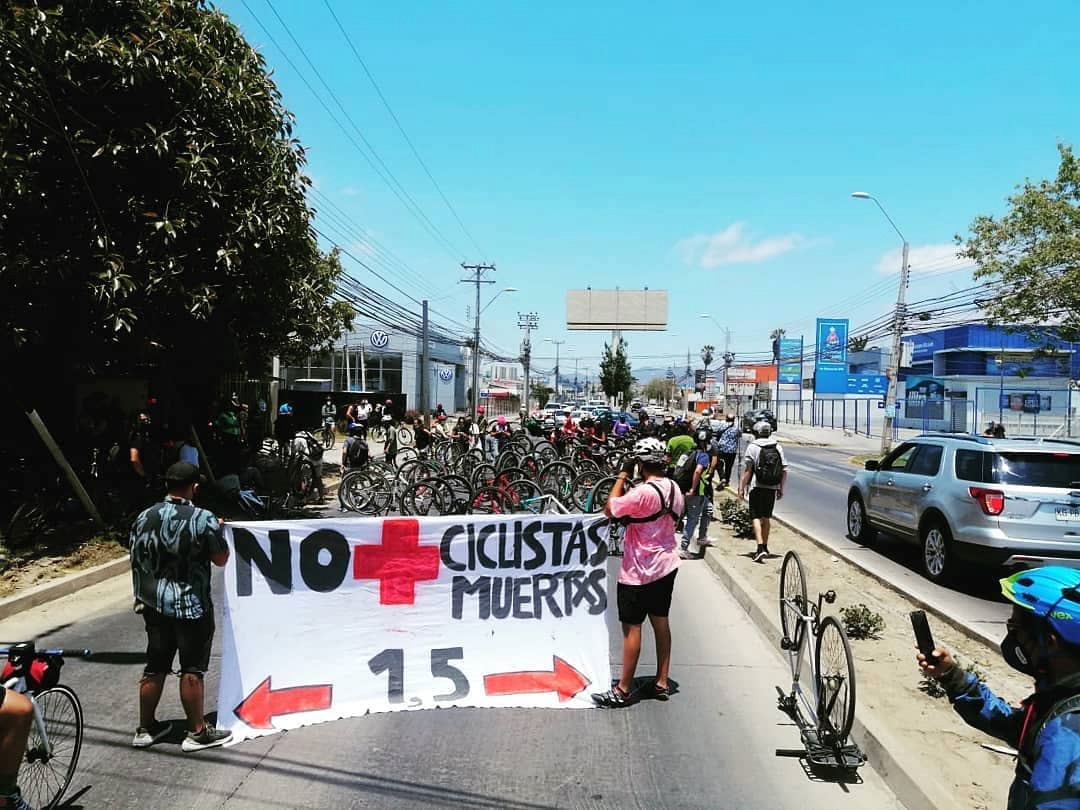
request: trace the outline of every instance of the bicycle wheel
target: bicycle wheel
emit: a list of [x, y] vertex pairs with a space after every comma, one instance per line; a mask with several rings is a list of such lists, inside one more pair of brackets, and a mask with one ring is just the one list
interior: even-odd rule
[[412, 516], [441, 515], [447, 512], [452, 502], [452, 493], [436, 479], [425, 479], [416, 482], [405, 488], [400, 497], [400, 511], [403, 516]]
[[81, 750], [84, 726], [82, 707], [74, 691], [67, 686], [59, 685], [34, 695], [52, 752], [47, 750], [36, 724], [32, 725], [24, 764], [20, 770], [19, 781], [23, 797], [32, 808], [52, 808], [56, 806], [68, 787], [75, 771]]
[[469, 510], [469, 514], [509, 514], [513, 512], [513, 506], [510, 495], [504, 490], [493, 487], [481, 487], [472, 497]]
[[570, 488], [571, 501], [576, 508], [583, 512], [591, 512], [591, 495], [602, 475], [599, 471], [585, 470], [575, 477]]
[[502, 487], [502, 491], [506, 492], [510, 497], [514, 512], [523, 513], [537, 513], [541, 510], [539, 501], [543, 494], [540, 489], [533, 481], [522, 478], [511, 482]]
[[543, 491], [553, 495], [565, 502], [570, 500], [570, 487], [577, 475], [572, 465], [564, 461], [556, 461], [550, 463], [542, 469], [537, 482]]
[[832, 616], [827, 616], [821, 623], [817, 638], [815, 656], [817, 665], [818, 727], [826, 744], [841, 746], [845, 744], [853, 723], [856, 699], [854, 662], [846, 634], [841, 624]]
[[401, 427], [397, 429], [397, 435], [398, 441], [400, 446], [412, 445], [413, 441], [413, 436], [412, 431], [405, 427]]
[[800, 651], [803, 641], [805, 625], [800, 619], [807, 610], [807, 591], [805, 573], [798, 554], [790, 550], [784, 557], [781, 570], [779, 603], [781, 624], [783, 638], [791, 642], [790, 651], [795, 652]]
[[336, 440], [336, 431], [334, 427], [330, 426], [323, 429], [322, 442], [326, 449], [331, 449], [335, 446]]

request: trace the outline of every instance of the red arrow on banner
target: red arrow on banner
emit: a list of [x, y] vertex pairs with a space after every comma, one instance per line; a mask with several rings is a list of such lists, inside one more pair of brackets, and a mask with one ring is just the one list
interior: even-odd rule
[[272, 718], [282, 715], [323, 710], [330, 708], [332, 701], [332, 685], [299, 686], [274, 690], [271, 686], [271, 676], [267, 676], [234, 710], [234, 714], [252, 728], [261, 729], [273, 729]]
[[533, 693], [557, 691], [560, 701], [564, 702], [574, 697], [586, 688], [592, 682], [580, 672], [558, 656], [553, 656], [553, 669], [549, 671], [527, 671], [499, 673], [484, 676], [484, 687], [487, 696]]

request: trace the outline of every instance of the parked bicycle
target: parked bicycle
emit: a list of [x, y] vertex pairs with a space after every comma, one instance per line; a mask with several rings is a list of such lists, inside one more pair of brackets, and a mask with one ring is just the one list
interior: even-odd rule
[[84, 720], [81, 704], [74, 690], [58, 682], [65, 657], [89, 657], [91, 650], [68, 650], [60, 649], [36, 650], [34, 642], [22, 642], [0, 650], [0, 656], [8, 656], [0, 678], [4, 687], [28, 696], [33, 704], [33, 719], [24, 763], [20, 770], [20, 789], [25, 800], [33, 808], [55, 808], [70, 784], [77, 765], [83, 740]]
[[[800, 558], [796, 552], [790, 550], [785, 556], [781, 569], [779, 603], [782, 634], [781, 648], [787, 652], [792, 673], [792, 683], [789, 693], [777, 686], [779, 708], [791, 717], [799, 728], [804, 750], [778, 750], [777, 755], [805, 757], [812, 766], [845, 770], [852, 770], [864, 764], [866, 758], [848, 738], [854, 721], [856, 698], [856, 687], [853, 657], [843, 625], [833, 616], [822, 617], [822, 604], [833, 604], [837, 598], [834, 590], [819, 593], [816, 603], [808, 600], [806, 578]], [[802, 665], [809, 638], [814, 638], [813, 656], [809, 658], [810, 693], [803, 687]]]

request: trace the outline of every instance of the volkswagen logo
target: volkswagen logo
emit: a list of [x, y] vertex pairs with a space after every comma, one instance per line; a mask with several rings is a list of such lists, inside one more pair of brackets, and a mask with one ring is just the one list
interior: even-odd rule
[[444, 368], [439, 370], [438, 375], [440, 380], [444, 382], [449, 382], [453, 379], [454, 373], [453, 369], [448, 368]]
[[387, 332], [380, 330], [376, 330], [371, 333], [370, 340], [371, 345], [376, 348], [384, 348], [388, 345], [390, 338], [389, 334]]

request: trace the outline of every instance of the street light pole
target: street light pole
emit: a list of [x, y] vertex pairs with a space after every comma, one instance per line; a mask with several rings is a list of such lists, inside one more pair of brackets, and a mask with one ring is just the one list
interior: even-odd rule
[[893, 338], [888, 371], [888, 379], [885, 409], [880, 450], [883, 457], [891, 449], [893, 426], [897, 410], [897, 390], [902, 336], [906, 313], [906, 291], [909, 279], [909, 244], [906, 238], [877, 199], [866, 192], [853, 192], [852, 196], [858, 199], [869, 199], [873, 201], [902, 240], [902, 261], [893, 330]]
[[556, 350], [555, 379], [555, 393], [556, 399], [560, 399], [559, 386], [559, 349], [561, 345], [565, 344], [566, 340], [557, 340], [550, 338], [545, 338], [545, 341], [555, 344]]

